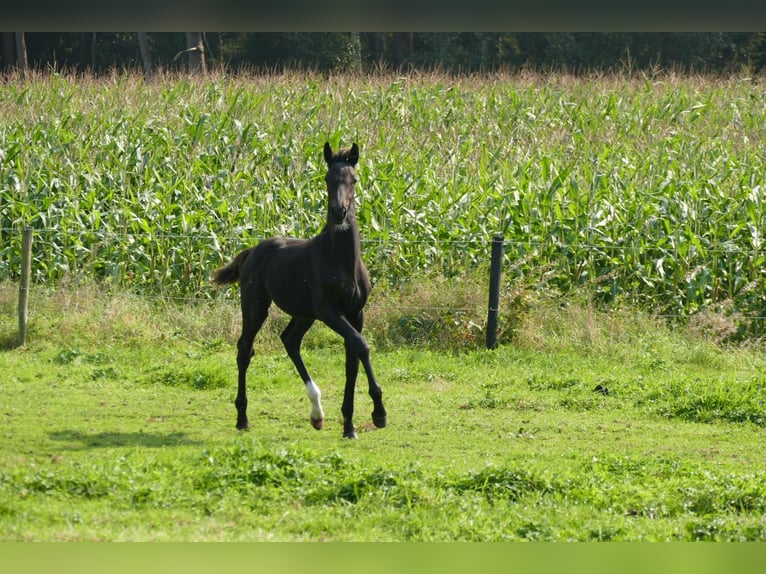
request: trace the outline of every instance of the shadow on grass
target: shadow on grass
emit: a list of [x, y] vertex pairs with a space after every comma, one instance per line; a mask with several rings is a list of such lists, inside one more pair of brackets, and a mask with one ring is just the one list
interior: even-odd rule
[[134, 432], [115, 432], [85, 433], [79, 431], [65, 430], [48, 433], [50, 438], [57, 441], [70, 443], [66, 448], [70, 450], [77, 450], [104, 447], [118, 447], [135, 446], [151, 448], [158, 448], [172, 446], [199, 445], [202, 442], [189, 439], [184, 432], [160, 433]]

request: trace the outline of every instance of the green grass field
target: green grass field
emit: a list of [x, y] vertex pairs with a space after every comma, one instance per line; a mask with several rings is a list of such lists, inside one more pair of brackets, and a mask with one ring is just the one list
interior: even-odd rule
[[[370, 423], [371, 406], [362, 377], [356, 394], [358, 441], [341, 439], [342, 344], [327, 328], [315, 328], [307, 339], [304, 356], [323, 393], [328, 419], [324, 431], [313, 431], [308, 422], [309, 402], [293, 367], [270, 329], [258, 341], [250, 375], [250, 432], [236, 432], [233, 402], [236, 374], [232, 334], [210, 332], [201, 337], [195, 327], [211, 318], [211, 309], [156, 307], [133, 295], [116, 299], [68, 292], [66, 302], [60, 294], [36, 295], [35, 306], [43, 312], [28, 348], [0, 352], [0, 412], [4, 422], [0, 446], [0, 540], [477, 540], [762, 540], [765, 534], [766, 477], [761, 449], [766, 418], [762, 353], [752, 350], [726, 350], [636, 314], [630, 328], [615, 328], [613, 315], [550, 303], [523, 322], [529, 328], [548, 312], [561, 314], [534, 338], [494, 350], [445, 351], [422, 345], [374, 348], [373, 361], [386, 398], [390, 425], [378, 431]], [[11, 330], [8, 310], [14, 289], [4, 289], [3, 332]], [[214, 312], [236, 317], [236, 307], [229, 303]]]
[[[328, 77], [305, 75], [143, 79], [124, 75], [76, 78], [53, 74], [6, 81], [0, 88], [0, 496], [0, 540], [761, 540], [766, 538], [766, 480], [762, 452], [766, 412], [762, 333], [766, 294], [762, 248], [765, 100], [759, 78], [506, 76]], [[370, 403], [361, 377], [356, 400], [359, 441], [341, 440], [342, 344], [328, 329], [316, 326], [303, 345], [308, 366], [322, 390], [328, 419], [321, 433], [308, 426], [309, 400], [277, 336], [286, 319], [276, 311], [259, 337], [250, 373], [250, 432], [235, 431], [235, 342], [240, 328], [235, 289], [213, 290], [209, 274], [242, 247], [268, 235], [312, 236], [325, 220], [321, 146], [325, 140], [362, 145], [358, 211], [366, 260], [374, 282], [365, 331], [389, 412], [389, 428], [376, 431], [369, 423]], [[505, 237], [499, 349], [483, 350], [489, 239], [500, 230]], [[21, 228], [35, 227], [28, 345], [15, 347]]]

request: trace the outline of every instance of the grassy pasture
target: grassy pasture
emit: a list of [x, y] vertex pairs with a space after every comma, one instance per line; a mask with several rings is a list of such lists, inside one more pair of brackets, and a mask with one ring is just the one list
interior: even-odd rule
[[[615, 328], [613, 315], [549, 303], [527, 316], [518, 344], [497, 349], [454, 352], [421, 345], [376, 348], [373, 359], [390, 415], [390, 427], [376, 431], [369, 421], [371, 404], [361, 383], [356, 394], [359, 441], [341, 440], [342, 344], [326, 328], [311, 331], [304, 350], [309, 369], [323, 391], [328, 420], [323, 432], [308, 426], [309, 401], [273, 329], [259, 337], [250, 374], [251, 431], [235, 431], [233, 401], [236, 371], [229, 319], [237, 315], [235, 304], [220, 301], [217, 308], [169, 308], [126, 293], [118, 298], [68, 291], [34, 296], [40, 314], [32, 346], [0, 352], [0, 415], [4, 421], [0, 446], [0, 540], [499, 540], [762, 540], [766, 534], [766, 480], [761, 449], [766, 418], [762, 353], [720, 348], [638, 314], [620, 318], [632, 328]], [[13, 284], [2, 288], [2, 336], [12, 331]]]

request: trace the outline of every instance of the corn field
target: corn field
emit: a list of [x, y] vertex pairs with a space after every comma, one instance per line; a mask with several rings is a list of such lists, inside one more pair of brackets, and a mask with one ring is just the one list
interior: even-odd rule
[[598, 302], [626, 301], [660, 314], [686, 317], [707, 308], [741, 319], [743, 335], [761, 335], [766, 307], [763, 238], [764, 226], [766, 94], [758, 78], [653, 77], [485, 76], [321, 76], [309, 74], [200, 78], [162, 77], [147, 82], [137, 75], [116, 74], [100, 78], [59, 75], [7, 78], [0, 87], [0, 279], [18, 279], [22, 228], [34, 227], [33, 281], [49, 285], [86, 278], [152, 295], [199, 298], [221, 296], [209, 285], [210, 273], [240, 249], [270, 235], [311, 236], [321, 230], [326, 214], [322, 144], [361, 144], [357, 213], [362, 228], [364, 257], [375, 281], [395, 285], [423, 274], [452, 276], [487, 266], [491, 236], [502, 231], [506, 241], [503, 273], [507, 282], [557, 292], [586, 288]]

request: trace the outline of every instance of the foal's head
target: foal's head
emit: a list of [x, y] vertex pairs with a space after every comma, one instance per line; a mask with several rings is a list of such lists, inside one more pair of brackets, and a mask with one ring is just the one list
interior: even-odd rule
[[324, 158], [328, 165], [328, 170], [325, 177], [328, 193], [328, 223], [333, 225], [335, 230], [344, 230], [349, 228], [354, 215], [354, 203], [355, 185], [358, 180], [354, 167], [357, 163], [359, 158], [359, 148], [355, 142], [350, 148], [333, 153], [330, 145], [327, 141], [324, 146]]

